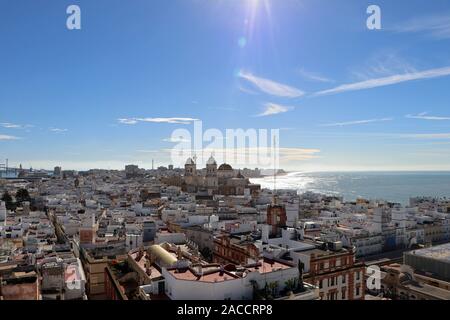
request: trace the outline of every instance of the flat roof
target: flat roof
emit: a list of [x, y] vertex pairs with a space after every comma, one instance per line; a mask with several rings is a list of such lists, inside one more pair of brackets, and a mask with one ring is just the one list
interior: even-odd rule
[[432, 247], [415, 250], [408, 252], [404, 254], [422, 257], [445, 262], [450, 263], [450, 243], [445, 244]]
[[247, 268], [247, 270], [252, 272], [257, 271], [262, 274], [264, 274], [281, 270], [285, 270], [287, 269], [294, 268], [293, 267], [287, 264], [285, 264], [281, 262], [275, 261], [270, 261], [265, 259], [262, 261], [260, 261], [261, 265], [262, 266]]
[[[139, 254], [139, 252], [137, 251], [135, 252], [130, 254], [130, 256], [138, 266], [143, 272], [146, 272], [146, 267], [145, 265], [146, 261], [145, 254], [138, 260], [136, 260]], [[151, 279], [155, 279], [161, 277], [161, 274], [159, 270], [153, 265], [151, 265], [149, 269], [151, 270], [151, 274], [147, 276]]]
[[444, 300], [450, 300], [450, 292], [447, 290], [437, 287], [426, 284], [422, 284], [419, 286], [409, 284], [405, 286], [413, 291], [415, 291], [419, 293], [424, 294]]

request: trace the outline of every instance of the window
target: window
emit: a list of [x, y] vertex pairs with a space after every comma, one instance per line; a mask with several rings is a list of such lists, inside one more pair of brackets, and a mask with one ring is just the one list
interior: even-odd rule
[[358, 285], [356, 288], [356, 296], [359, 296], [360, 294], [360, 289]]
[[356, 279], [357, 281], [360, 280], [360, 273], [358, 270], [356, 273]]
[[342, 275], [342, 284], [345, 284], [346, 282], [346, 275]]
[[319, 280], [319, 289], [322, 289], [323, 287], [323, 280]]
[[346, 289], [342, 290], [342, 294], [341, 297], [342, 295], [342, 300], [345, 300], [346, 299], [345, 290]]
[[324, 268], [324, 263], [320, 263], [319, 266], [319, 270], [323, 270]]

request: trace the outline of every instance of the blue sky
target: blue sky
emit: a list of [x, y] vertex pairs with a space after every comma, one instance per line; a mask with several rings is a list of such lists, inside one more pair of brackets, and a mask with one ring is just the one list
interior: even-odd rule
[[[204, 128], [268, 128], [281, 128], [280, 145], [286, 151], [281, 166], [290, 170], [450, 170], [450, 2], [446, 0], [373, 1], [291, 0], [136, 0], [131, 2], [113, 0], [63, 1], [0, 0], [0, 159], [9, 158], [10, 164], [47, 168], [60, 165], [67, 169], [120, 168], [131, 162], [149, 168], [153, 157], [157, 166], [171, 162], [164, 151], [175, 145], [168, 140], [173, 130], [180, 128], [192, 129], [191, 119], [202, 119]], [[82, 30], [66, 29], [66, 7], [75, 3], [81, 7]], [[382, 30], [368, 30], [366, 8], [372, 4], [380, 5], [382, 15]]]

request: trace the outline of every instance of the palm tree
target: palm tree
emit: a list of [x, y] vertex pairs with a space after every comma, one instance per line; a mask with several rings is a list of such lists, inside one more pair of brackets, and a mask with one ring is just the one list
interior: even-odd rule
[[269, 288], [271, 292], [271, 296], [274, 297], [276, 295], [278, 286], [278, 282], [276, 280], [275, 282], [271, 282], [268, 287], [269, 287]]
[[285, 282], [286, 291], [291, 291], [295, 289], [296, 287], [296, 279], [294, 278], [295, 279], [290, 279], [286, 281]]
[[257, 282], [255, 280], [251, 280], [250, 282], [252, 286], [253, 292], [253, 299], [256, 300], [259, 298], [259, 288]]

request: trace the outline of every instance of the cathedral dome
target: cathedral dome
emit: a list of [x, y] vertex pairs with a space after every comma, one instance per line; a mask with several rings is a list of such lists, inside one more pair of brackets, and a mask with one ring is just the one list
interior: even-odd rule
[[218, 170], [221, 171], [231, 171], [234, 169], [228, 164], [223, 164], [219, 166]]
[[195, 164], [193, 160], [191, 159], [193, 158], [188, 158], [186, 162], [186, 165], [194, 165]]
[[217, 165], [217, 163], [213, 156], [212, 156], [208, 159], [207, 164], [208, 165]]

